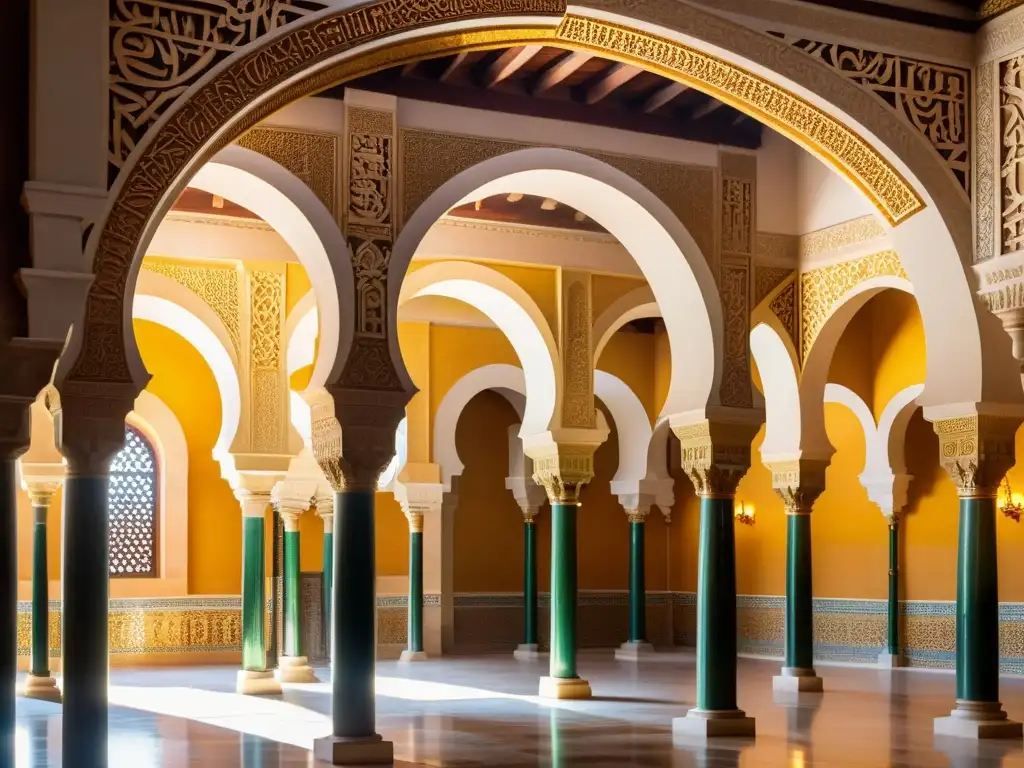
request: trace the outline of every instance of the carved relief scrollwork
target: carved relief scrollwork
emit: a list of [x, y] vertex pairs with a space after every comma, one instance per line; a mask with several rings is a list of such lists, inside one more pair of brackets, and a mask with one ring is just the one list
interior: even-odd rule
[[338, 161], [338, 139], [335, 135], [303, 131], [261, 127], [252, 129], [236, 140], [236, 144], [261, 154], [273, 160], [296, 176], [312, 191], [334, 217], [338, 217], [336, 184]]
[[565, 361], [565, 392], [563, 410], [563, 426], [577, 428], [594, 428], [596, 417], [594, 407], [590, 333], [591, 325], [590, 300], [586, 286], [581, 281], [575, 281], [569, 287], [566, 294], [567, 309], [565, 337], [563, 341], [563, 354]]
[[110, 4], [110, 64], [109, 97], [111, 122], [109, 155], [111, 182], [120, 167], [148, 129], [179, 96], [206, 71], [220, 60], [271, 31], [324, 7], [323, 3], [310, 0], [249, 0], [245, 2], [226, 2], [219, 0], [113, 0]]
[[753, 215], [752, 206], [753, 186], [750, 182], [731, 178], [722, 178], [722, 251], [728, 253], [752, 255]]
[[1002, 254], [1024, 249], [1024, 56], [1018, 56], [999, 63], [1000, 129], [1002, 149], [1001, 153], [1002, 207], [1001, 212]]
[[913, 59], [905, 56], [867, 50], [845, 45], [784, 37], [790, 44], [822, 62], [876, 96], [926, 137], [965, 191], [970, 193], [971, 169], [969, 125], [970, 70]]
[[780, 285], [786, 280], [793, 275], [794, 269], [764, 266], [759, 265], [755, 267], [755, 286], [754, 305], [759, 304]]
[[284, 435], [281, 371], [282, 354], [281, 342], [284, 282], [284, 276], [278, 273], [259, 271], [254, 271], [249, 274], [250, 282], [251, 331], [250, 336], [250, 362], [252, 386], [252, 449], [256, 452], [273, 452], [281, 449]]
[[798, 325], [799, 317], [797, 310], [797, 286], [795, 274], [788, 278], [786, 285], [774, 296], [769, 305], [770, 310], [777, 316], [789, 333], [794, 346], [798, 345], [799, 335]]
[[238, 272], [234, 267], [188, 266], [147, 258], [142, 265], [144, 269], [166, 277], [187, 288], [208, 304], [214, 311], [223, 323], [236, 352], [239, 352], [239, 285]]
[[994, 241], [996, 196], [996, 158], [994, 117], [996, 113], [995, 100], [995, 63], [989, 62], [978, 66], [976, 85], [976, 111], [975, 196], [976, 228], [975, 261], [981, 261], [997, 255]]
[[752, 406], [752, 398], [748, 348], [749, 330], [749, 267], [745, 264], [723, 264], [721, 268], [721, 290], [725, 332], [725, 340], [723, 354], [723, 369], [720, 393], [722, 405], [748, 407]]

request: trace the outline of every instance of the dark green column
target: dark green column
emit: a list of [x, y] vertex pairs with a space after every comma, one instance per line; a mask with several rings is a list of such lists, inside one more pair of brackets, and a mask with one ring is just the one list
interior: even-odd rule
[[62, 748], [64, 755], [74, 755], [74, 765], [84, 768], [103, 768], [107, 767], [108, 719], [108, 657], [109, 535], [108, 508], [109, 461], [88, 461], [82, 465], [70, 458], [64, 488], [63, 542], [62, 661], [63, 701]]
[[284, 539], [284, 611], [283, 615], [284, 631], [284, 656], [294, 657], [302, 657], [300, 595], [300, 534], [297, 528], [297, 515], [292, 514], [282, 515], [285, 524]]
[[257, 672], [266, 672], [265, 604], [265, 524], [264, 511], [268, 498], [248, 502], [249, 509], [244, 509], [243, 524], [242, 624], [242, 670]]
[[974, 498], [960, 499], [956, 629], [957, 646], [956, 657], [956, 697], [958, 701], [995, 703], [999, 701], [999, 637], [997, 559], [995, 520], [996, 505], [995, 498]]
[[787, 567], [785, 633], [785, 667], [791, 670], [810, 671], [813, 675], [813, 623], [811, 545], [811, 519], [810, 510], [797, 509], [793, 511], [787, 510]]
[[550, 597], [551, 611], [550, 677], [567, 679], [577, 678], [576, 663], [577, 597], [577, 544], [576, 537], [577, 505], [573, 503], [553, 503], [551, 544], [552, 556]]
[[333, 607], [332, 591], [333, 583], [333, 512], [324, 511], [318, 504], [318, 511], [323, 520], [324, 525], [323, 546], [323, 569], [322, 584], [323, 612], [325, 632], [327, 642], [326, 646], [330, 654], [331, 630], [331, 618]]
[[735, 542], [732, 497], [702, 496], [701, 501], [698, 564], [697, 612], [697, 681], [696, 704], [698, 710], [737, 710], [736, 676], [737, 672]]
[[536, 548], [536, 526], [535, 521], [537, 512], [535, 507], [527, 507], [528, 512], [524, 512], [524, 585], [523, 589], [524, 609], [524, 629], [523, 642], [524, 650], [538, 650], [538, 590]]
[[332, 735], [315, 741], [314, 752], [317, 759], [339, 763], [350, 749], [352, 756], [347, 762], [390, 763], [392, 752], [391, 744], [382, 740], [375, 730], [375, 695], [374, 691], [376, 644], [375, 540], [374, 512], [375, 488], [371, 480], [361, 487], [351, 487], [335, 495], [334, 542], [334, 597], [332, 659]]
[[633, 510], [629, 515], [630, 540], [629, 563], [629, 643], [646, 643], [646, 602], [645, 579], [645, 514]]
[[15, 690], [17, 674], [17, 541], [16, 458], [9, 457], [0, 460], [0, 494], [4, 511], [0, 512], [3, 520], [0, 536], [0, 600], [8, 617], [5, 629], [0, 635], [0, 685], [5, 686], [0, 699], [0, 765], [15, 766]]
[[887, 651], [891, 658], [896, 659], [900, 654], [899, 627], [899, 582], [898, 551], [899, 521], [897, 515], [893, 514], [888, 523], [889, 552], [888, 593]]
[[30, 489], [34, 520], [33, 535], [31, 642], [30, 673], [32, 677], [50, 679], [49, 658], [49, 607], [47, 547], [47, 517], [53, 490]]
[[407, 625], [407, 648], [400, 657], [405, 661], [425, 659], [426, 655], [423, 650], [423, 514], [411, 511], [406, 514], [409, 526], [409, 579]]

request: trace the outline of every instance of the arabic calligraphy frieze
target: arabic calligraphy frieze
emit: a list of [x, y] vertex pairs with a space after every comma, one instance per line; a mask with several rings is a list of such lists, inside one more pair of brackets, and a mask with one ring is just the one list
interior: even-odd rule
[[964, 190], [970, 195], [971, 169], [969, 125], [970, 69], [923, 61], [900, 55], [867, 50], [839, 44], [820, 42], [772, 33], [830, 67], [877, 97], [925, 136]]
[[173, 2], [158, 0], [112, 0], [110, 8], [110, 67], [109, 80], [110, 120], [109, 159], [111, 180], [147, 130], [178, 97], [207, 70], [223, 58], [271, 31], [325, 7], [323, 3], [307, 0], [180, 0]]

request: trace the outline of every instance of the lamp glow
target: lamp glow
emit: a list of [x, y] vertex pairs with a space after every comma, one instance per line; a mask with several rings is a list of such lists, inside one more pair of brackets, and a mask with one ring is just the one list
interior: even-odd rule
[[737, 521], [744, 525], [753, 526], [755, 522], [755, 510], [752, 504], [745, 504], [742, 500], [735, 502], [734, 516]]
[[1008, 476], [1005, 476], [998, 497], [997, 504], [999, 509], [1003, 514], [1016, 522], [1020, 522], [1021, 518], [1024, 513], [1024, 496], [1012, 492]]

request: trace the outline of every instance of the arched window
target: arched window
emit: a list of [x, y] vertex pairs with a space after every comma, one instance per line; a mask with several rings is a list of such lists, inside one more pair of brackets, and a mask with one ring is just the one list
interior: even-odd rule
[[109, 478], [108, 516], [109, 524], [109, 570], [111, 578], [157, 577], [158, 486], [157, 460], [153, 447], [141, 432], [130, 426], [126, 426], [124, 446], [111, 463]]

